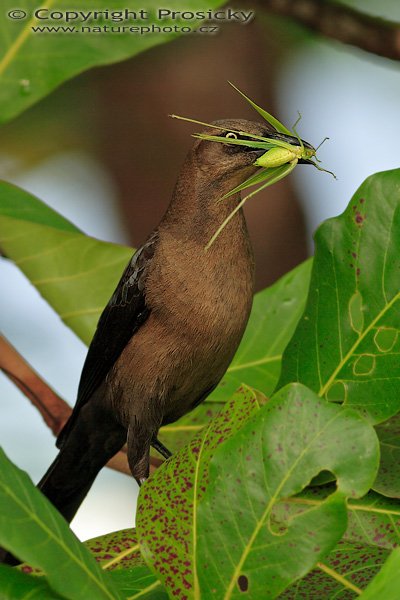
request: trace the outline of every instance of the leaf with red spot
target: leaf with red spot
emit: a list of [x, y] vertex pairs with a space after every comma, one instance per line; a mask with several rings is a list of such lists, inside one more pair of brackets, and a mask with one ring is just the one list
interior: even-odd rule
[[376, 430], [380, 441], [381, 453], [381, 457], [380, 466], [377, 477], [372, 488], [382, 494], [391, 498], [400, 498], [400, 414], [398, 414], [385, 422], [377, 426]]
[[[333, 551], [314, 569], [302, 579], [289, 588], [285, 592], [278, 596], [278, 600], [292, 600], [329, 599], [352, 600], [358, 598], [365, 598], [359, 594], [379, 572], [382, 564], [391, 553], [386, 549], [353, 543], [346, 541], [341, 541]], [[381, 599], [389, 600], [389, 596], [367, 596], [373, 600]], [[390, 600], [398, 600], [397, 595]]]
[[131, 528], [110, 533], [90, 539], [84, 542], [85, 546], [89, 549], [98, 563], [105, 569], [109, 571], [119, 568], [131, 569], [137, 566], [141, 566], [145, 563], [141, 553], [135, 529]]
[[[184, 600], [194, 597], [198, 592], [198, 576], [196, 572], [197, 540], [199, 534], [197, 524], [197, 507], [206, 490], [208, 483], [208, 465], [214, 453], [226, 440], [239, 431], [252, 415], [258, 412], [265, 399], [263, 395], [245, 387], [232, 398], [217, 417], [213, 420], [184, 448], [163, 464], [141, 489], [138, 501], [137, 516], [137, 532], [143, 555], [150, 566], [157, 574], [172, 596]], [[242, 482], [238, 477], [237, 484], [241, 486]]]
[[[229, 600], [240, 597], [247, 577], [247, 598], [273, 599], [293, 582], [307, 574], [339, 541], [346, 529], [347, 523], [346, 499], [361, 497], [368, 491], [375, 477], [379, 459], [378, 441], [373, 427], [354, 410], [331, 404], [300, 384], [292, 384], [279, 391], [266, 406], [216, 452], [210, 464], [210, 483], [203, 498], [199, 503], [196, 517], [198, 532], [196, 560], [201, 597]], [[272, 519], [272, 509], [277, 502], [299, 493], [322, 470], [329, 470], [337, 478], [337, 488], [325, 501], [277, 526]]]
[[89, 540], [83, 543], [91, 552], [96, 560], [110, 575], [111, 579], [123, 597], [132, 600], [139, 598], [143, 600], [167, 600], [168, 597], [161, 583], [145, 563], [140, 551], [135, 529], [131, 528], [109, 533]]

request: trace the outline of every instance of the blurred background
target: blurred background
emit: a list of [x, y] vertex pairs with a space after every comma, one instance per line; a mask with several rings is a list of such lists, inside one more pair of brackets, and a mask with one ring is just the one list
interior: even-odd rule
[[[67, 217], [88, 234], [106, 240], [139, 246], [159, 221], [169, 201], [173, 185], [197, 127], [170, 119], [171, 112], [205, 121], [233, 117], [257, 119], [256, 115], [227, 84], [228, 79], [290, 127], [301, 110], [302, 119], [298, 127], [300, 135], [315, 146], [326, 136], [330, 137], [318, 153], [326, 168], [336, 173], [338, 180], [309, 166], [297, 168], [292, 176], [255, 197], [245, 208], [256, 257], [258, 290], [264, 288], [312, 253], [312, 233], [322, 220], [342, 212], [362, 180], [374, 172], [398, 167], [398, 99], [400, 95], [399, 64], [316, 36], [290, 22], [258, 12], [253, 22], [245, 26], [230, 23], [214, 36], [188, 36], [157, 47], [122, 63], [91, 70], [68, 83], [3, 128], [0, 143], [0, 177], [33, 193]], [[0, 307], [2, 333], [69, 404], [73, 405], [86, 348], [61, 322], [16, 267], [4, 259], [0, 265], [1, 286]], [[53, 437], [38, 413], [4, 376], [0, 376], [1, 423], [0, 441], [9, 457], [38, 481], [56, 454]], [[81, 540], [134, 524], [136, 484], [128, 477], [104, 468], [72, 525]], [[393, 20], [400, 20], [400, 4], [393, 0], [362, 0], [348, 4]]]

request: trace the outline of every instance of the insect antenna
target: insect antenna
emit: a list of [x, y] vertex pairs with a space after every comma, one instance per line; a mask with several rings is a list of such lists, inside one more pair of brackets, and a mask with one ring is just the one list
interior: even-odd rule
[[318, 150], [324, 143], [326, 141], [330, 139], [329, 137], [325, 137], [316, 148], [316, 151], [318, 151]]

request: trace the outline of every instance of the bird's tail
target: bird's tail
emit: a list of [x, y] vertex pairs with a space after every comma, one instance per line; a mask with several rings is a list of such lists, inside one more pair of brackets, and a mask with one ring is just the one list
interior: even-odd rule
[[72, 520], [102, 467], [121, 449], [126, 441], [126, 430], [110, 419], [108, 415], [101, 415], [97, 413], [95, 418], [86, 419], [84, 414], [80, 414], [57, 456], [37, 486], [69, 523]]
[[[69, 461], [68, 452], [60, 451], [56, 458], [38, 484], [38, 488], [69, 523], [72, 520], [91, 487], [100, 469], [95, 474], [92, 469], [85, 474], [85, 477], [77, 476], [77, 465], [68, 475], [66, 465]], [[64, 482], [60, 481], [59, 472], [65, 473]]]

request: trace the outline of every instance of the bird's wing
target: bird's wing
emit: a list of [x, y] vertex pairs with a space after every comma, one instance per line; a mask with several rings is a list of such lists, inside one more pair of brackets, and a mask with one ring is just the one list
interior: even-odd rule
[[146, 278], [150, 262], [154, 254], [158, 239], [158, 235], [155, 231], [147, 241], [133, 256], [126, 268], [116, 288], [114, 293], [101, 315], [84, 364], [78, 389], [77, 401], [70, 417], [57, 438], [57, 446], [61, 448], [81, 408], [90, 398], [94, 392], [102, 382], [128, 342], [147, 318], [149, 314], [149, 310], [146, 304], [144, 291]]

